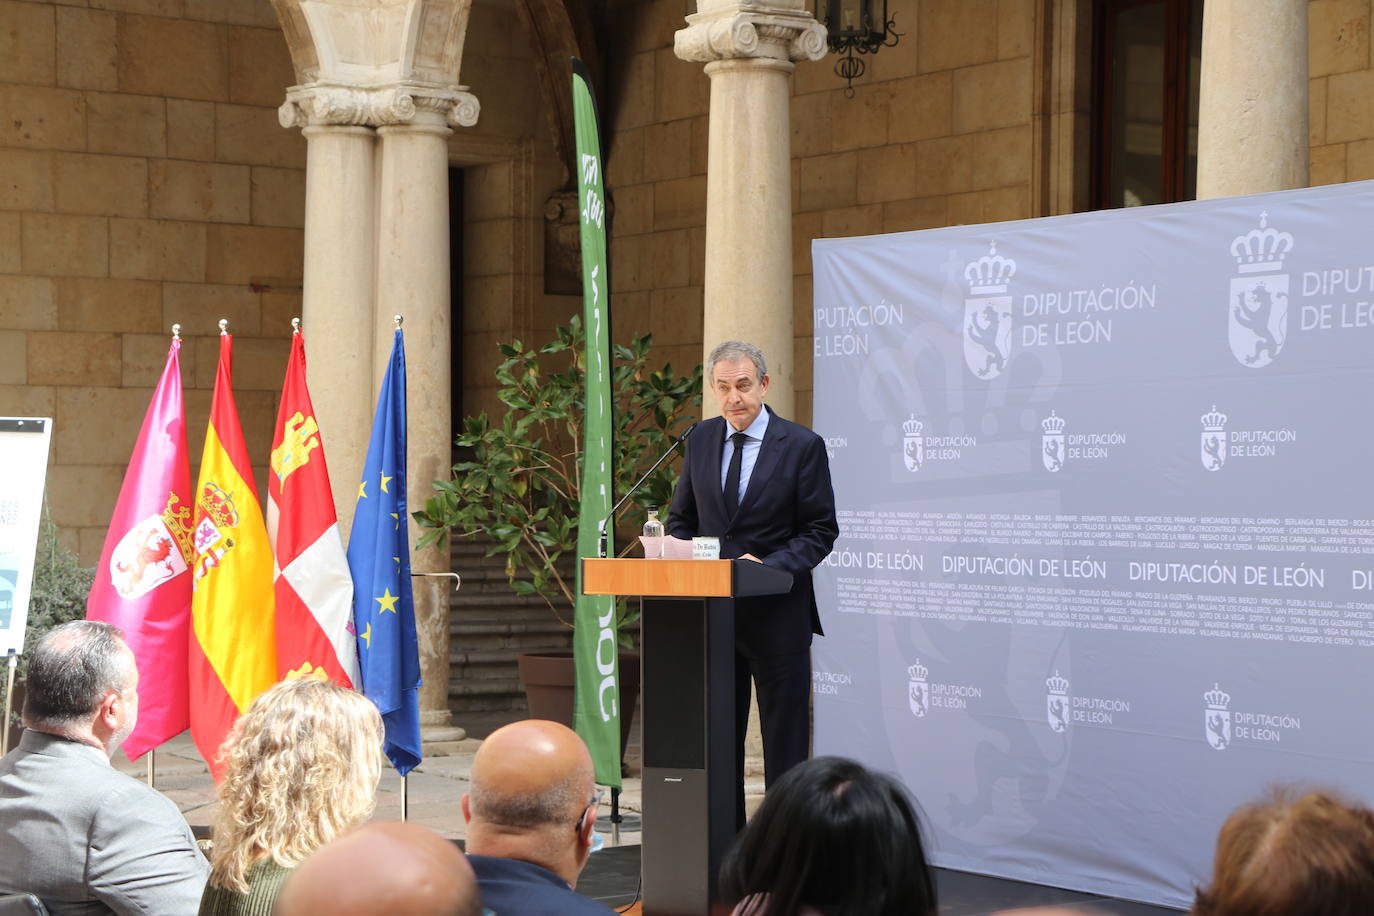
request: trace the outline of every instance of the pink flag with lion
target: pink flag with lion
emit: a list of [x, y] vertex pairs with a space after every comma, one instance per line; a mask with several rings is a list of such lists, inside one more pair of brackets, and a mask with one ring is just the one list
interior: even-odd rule
[[87, 618], [120, 626], [137, 660], [139, 671], [139, 712], [136, 728], [122, 746], [131, 761], [189, 727], [187, 658], [191, 618], [192, 582], [188, 562], [192, 546], [193, 494], [191, 490], [179, 361], [180, 338], [174, 338], [160, 379], [147, 412], [120, 491], [88, 601]]

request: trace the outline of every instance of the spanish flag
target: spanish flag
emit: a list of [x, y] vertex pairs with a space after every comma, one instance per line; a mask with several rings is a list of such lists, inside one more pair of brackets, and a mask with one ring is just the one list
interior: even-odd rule
[[222, 778], [220, 747], [235, 718], [248, 707], [254, 698], [277, 680], [272, 554], [231, 387], [232, 337], [222, 331], [217, 375], [196, 493], [193, 535], [193, 631], [189, 657], [191, 724], [193, 738], [217, 782]]

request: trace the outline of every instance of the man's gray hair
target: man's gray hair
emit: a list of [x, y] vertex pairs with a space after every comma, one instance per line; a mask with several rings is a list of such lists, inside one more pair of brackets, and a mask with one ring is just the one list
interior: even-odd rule
[[531, 829], [549, 825], [562, 825], [574, 820], [590, 800], [586, 787], [593, 777], [588, 771], [580, 767], [560, 782], [542, 792], [526, 794], [505, 794], [490, 790], [475, 778], [469, 783], [472, 813], [490, 823], [510, 828]]
[[[734, 340], [719, 343], [709, 354], [707, 365], [707, 375], [713, 374], [714, 367], [720, 360], [733, 361], [747, 358], [753, 362], [757, 370], [757, 378], [760, 382], [767, 373], [766, 360], [763, 351], [752, 343]], [[709, 378], [707, 388], [711, 387]]]
[[23, 719], [30, 726], [60, 727], [76, 724], [89, 719], [109, 692], [124, 693], [132, 684], [135, 672], [124, 650], [123, 633], [118, 627], [99, 621], [76, 620], [65, 623], [50, 631], [39, 640], [29, 656]]

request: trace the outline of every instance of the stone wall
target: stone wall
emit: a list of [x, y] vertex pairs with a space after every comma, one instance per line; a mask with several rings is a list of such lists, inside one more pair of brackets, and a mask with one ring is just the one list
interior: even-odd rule
[[462, 79], [482, 103], [482, 114], [475, 128], [458, 128], [450, 141], [451, 162], [463, 169], [463, 263], [453, 268], [462, 272], [462, 411], [466, 416], [481, 411], [504, 412], [496, 396], [495, 365], [501, 360], [496, 345], [518, 338], [528, 346], [548, 341], [552, 328], [580, 310], [581, 297], [546, 296], [543, 291], [543, 208], [548, 197], [568, 179], [553, 147], [551, 124], [545, 112], [529, 40], [511, 5], [479, 2], [473, 5], [466, 38]]
[[1311, 163], [1311, 185], [1374, 179], [1374, 100], [1374, 60], [1371, 56], [1371, 3], [1367, 0], [1312, 0], [1309, 6], [1309, 83]]
[[0, 415], [47, 415], [56, 418], [47, 494], [53, 518], [85, 564], [95, 563], [147, 400], [165, 359], [172, 322], [183, 324], [182, 364], [192, 465], [198, 463], [216, 368], [218, 319], [226, 316], [235, 335], [235, 389], [251, 454], [265, 465], [293, 316], [299, 314], [304, 186], [304, 140], [277, 124], [276, 108], [293, 79], [287, 51], [268, 0], [70, 0], [59, 2], [0, 1]]

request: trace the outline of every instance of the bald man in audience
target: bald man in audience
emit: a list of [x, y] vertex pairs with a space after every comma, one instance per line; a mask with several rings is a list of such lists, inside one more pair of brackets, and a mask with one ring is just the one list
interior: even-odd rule
[[387, 822], [367, 825], [334, 840], [309, 856], [287, 879], [273, 909], [274, 916], [376, 916], [481, 916], [482, 906], [473, 871], [456, 845], [433, 831], [413, 823]]
[[468, 859], [476, 873], [485, 906], [498, 916], [603, 916], [614, 911], [573, 891], [590, 852], [597, 811], [593, 764], [585, 744], [570, 728], [546, 720], [523, 720], [498, 729], [482, 744], [474, 758], [470, 788], [460, 801], [468, 827], [467, 844]]

